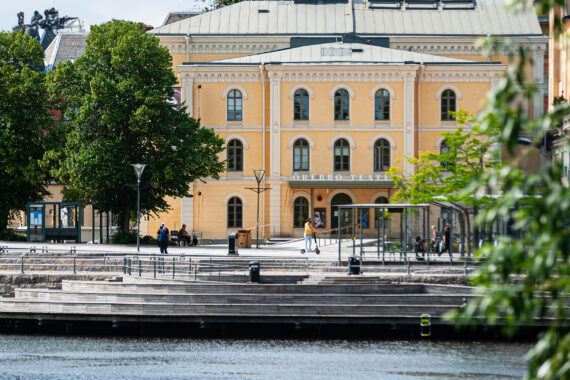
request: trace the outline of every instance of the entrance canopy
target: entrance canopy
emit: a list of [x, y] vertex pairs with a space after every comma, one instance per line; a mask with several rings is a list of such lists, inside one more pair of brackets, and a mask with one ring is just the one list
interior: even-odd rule
[[[356, 204], [342, 205], [338, 205], [338, 208], [349, 209], [367, 209], [371, 208], [382, 209], [391, 209], [389, 210], [398, 209], [427, 209], [431, 206], [428, 204], [383, 204], [374, 203], [370, 204]], [[391, 211], [394, 212], [399, 212], [397, 211]]]

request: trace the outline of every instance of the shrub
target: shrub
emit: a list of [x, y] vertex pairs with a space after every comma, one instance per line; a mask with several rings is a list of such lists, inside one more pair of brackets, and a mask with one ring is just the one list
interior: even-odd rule
[[156, 245], [158, 244], [158, 240], [154, 237], [149, 235], [146, 235], [141, 238], [141, 244], [148, 245]]
[[27, 236], [24, 234], [19, 234], [14, 230], [9, 228], [2, 233], [0, 233], [0, 240], [13, 241], [27, 241]]
[[137, 233], [133, 231], [134, 232], [118, 232], [113, 235], [111, 241], [115, 244], [136, 244], [137, 238]]

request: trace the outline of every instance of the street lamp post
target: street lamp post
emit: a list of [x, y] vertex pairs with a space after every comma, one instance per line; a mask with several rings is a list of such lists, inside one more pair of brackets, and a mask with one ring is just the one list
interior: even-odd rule
[[256, 248], [259, 248], [259, 195], [260, 193], [270, 189], [272, 188], [260, 188], [260, 185], [263, 179], [265, 172], [265, 170], [261, 169], [255, 169], [257, 170], [253, 170], [257, 183], [257, 188], [246, 188], [248, 189], [256, 192], [257, 194], [257, 222], [256, 227], [257, 231], [256, 238]]
[[133, 166], [137, 177], [137, 252], [140, 252], [140, 180], [142, 176], [142, 174], [146, 165], [144, 164], [139, 163], [130, 165]]

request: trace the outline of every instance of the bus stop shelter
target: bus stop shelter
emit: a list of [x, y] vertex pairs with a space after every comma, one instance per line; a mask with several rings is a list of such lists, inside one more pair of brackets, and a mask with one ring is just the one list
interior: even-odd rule
[[[429, 222], [430, 204], [348, 204], [338, 206], [339, 211], [337, 216], [338, 220], [338, 265], [341, 266], [342, 254], [342, 232], [347, 223], [352, 227], [348, 229], [352, 239], [352, 255], [356, 255], [356, 241], [359, 240], [359, 253], [361, 263], [363, 259], [364, 236], [363, 233], [363, 225], [365, 210], [374, 209], [373, 213], [376, 229], [375, 243], [376, 247], [377, 258], [382, 260], [382, 264], [385, 265], [386, 256], [385, 258], [387, 240], [386, 233], [386, 213], [396, 213], [401, 214], [400, 223], [401, 227], [400, 234], [400, 244], [404, 258], [407, 260], [408, 247], [408, 232], [407, 230], [408, 218], [412, 212], [416, 213], [419, 217], [421, 221], [420, 233], [427, 242], [429, 235]], [[429, 263], [429, 244], [426, 244], [426, 252]]]

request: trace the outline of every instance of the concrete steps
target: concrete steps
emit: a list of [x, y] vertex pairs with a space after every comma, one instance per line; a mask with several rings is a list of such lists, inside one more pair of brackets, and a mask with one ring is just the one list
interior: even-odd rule
[[77, 314], [124, 315], [155, 316], [196, 316], [200, 315], [239, 316], [249, 315], [260, 316], [345, 316], [364, 316], [383, 317], [387, 316], [410, 317], [417, 317], [424, 313], [428, 313], [434, 317], [440, 316], [458, 306], [449, 305], [382, 305], [335, 304], [331, 305], [313, 304], [306, 305], [284, 304], [191, 304], [177, 304], [169, 303], [166, 308], [165, 304], [147, 303], [143, 304], [115, 303], [104, 302], [100, 303], [83, 303], [63, 302], [59, 303], [47, 302], [14, 301], [1, 300], [0, 305], [0, 312], [21, 313]]
[[472, 297], [468, 295], [407, 294], [399, 295], [390, 294], [376, 295], [341, 294], [260, 294], [239, 294], [235, 293], [219, 294], [156, 294], [148, 293], [126, 294], [76, 293], [65, 293], [56, 290], [38, 289], [17, 289], [15, 293], [15, 299], [24, 302], [41, 302], [106, 303], [122, 303], [203, 304], [217, 304], [221, 303], [238, 304], [320, 304], [388, 305], [432, 303], [442, 305], [457, 305], [462, 303], [464, 299]]
[[262, 318], [268, 324], [276, 318], [308, 318], [313, 321], [323, 318], [340, 318], [344, 321], [366, 318], [379, 322], [398, 318], [419, 318], [420, 314], [428, 313], [434, 318], [439, 318], [445, 313], [462, 305], [471, 295], [470, 288], [415, 284], [388, 285], [375, 283], [374, 278], [337, 276], [323, 278], [319, 281], [327, 283], [294, 285], [282, 284], [245, 284], [199, 283], [177, 280], [138, 280], [130, 278], [123, 282], [121, 277], [107, 281], [62, 281], [61, 289], [16, 289], [14, 298], [0, 298], [0, 314], [39, 319], [70, 318], [85, 320], [98, 320], [109, 318], [135, 318], [139, 321], [175, 318], [191, 321], [199, 321], [205, 318], [218, 318], [249, 323], [255, 318]]

